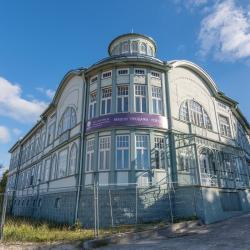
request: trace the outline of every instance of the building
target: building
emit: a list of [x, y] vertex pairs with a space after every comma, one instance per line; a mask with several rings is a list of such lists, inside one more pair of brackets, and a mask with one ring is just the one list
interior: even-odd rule
[[[51, 103], [35, 126], [19, 141], [10, 150], [11, 156], [8, 189], [11, 194], [9, 209], [12, 214], [72, 223], [78, 218], [85, 225], [92, 225], [88, 219], [93, 213], [93, 200], [85, 188], [94, 185], [111, 185], [123, 187], [120, 194], [125, 201], [131, 199], [129, 188], [133, 182], [139, 187], [145, 188], [158, 183], [171, 183], [175, 190], [171, 197], [171, 204], [175, 217], [191, 217], [196, 209], [196, 215], [208, 223], [248, 211], [250, 211], [250, 125], [239, 109], [236, 102], [222, 93], [208, 74], [196, 64], [185, 60], [163, 61], [156, 58], [157, 47], [155, 41], [150, 37], [133, 33], [116, 37], [108, 47], [109, 56], [87, 68], [81, 68], [69, 71], [62, 80]], [[150, 209], [152, 218], [157, 219], [159, 210]], [[157, 206], [163, 206], [170, 200], [164, 199]], [[194, 198], [193, 193], [200, 195], [195, 196], [195, 209], [191, 205]], [[103, 207], [108, 206], [103, 195]]]

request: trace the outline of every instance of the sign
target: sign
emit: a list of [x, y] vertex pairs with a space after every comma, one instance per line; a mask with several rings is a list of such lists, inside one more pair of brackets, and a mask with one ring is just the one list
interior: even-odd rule
[[147, 127], [154, 127], [163, 129], [167, 129], [167, 118], [163, 116], [150, 114], [142, 113], [117, 113], [119, 114], [114, 114], [102, 116], [89, 120], [86, 125], [86, 132], [91, 132], [96, 130], [99, 129], [110, 127], [122, 126]]

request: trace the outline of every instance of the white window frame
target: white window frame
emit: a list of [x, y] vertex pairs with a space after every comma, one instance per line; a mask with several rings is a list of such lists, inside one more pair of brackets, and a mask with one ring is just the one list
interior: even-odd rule
[[[223, 136], [230, 138], [232, 138], [232, 133], [230, 124], [230, 120], [229, 117], [225, 116], [226, 115], [219, 114], [218, 117], [219, 115], [219, 120], [220, 134]], [[225, 122], [221, 119], [225, 119], [228, 121], [226, 122]]]
[[[162, 87], [155, 86], [151, 86], [152, 98], [152, 106], [153, 104], [152, 111], [155, 115], [156, 114], [162, 115], [163, 113], [163, 108]], [[154, 100], [156, 103], [156, 110], [154, 110]]]
[[105, 79], [112, 78], [112, 70], [107, 71], [103, 72], [102, 73], [102, 79]]
[[[150, 170], [150, 139], [148, 134], [136, 134], [135, 137], [135, 153], [136, 157], [135, 168], [137, 170]], [[143, 152], [147, 150], [148, 153], [147, 158], [148, 162], [148, 166], [147, 168], [143, 167], [144, 168], [139, 168], [137, 164], [137, 150], [142, 150], [142, 155], [145, 153]], [[139, 145], [138, 147], [137, 141], [138, 143], [139, 141], [136, 139], [140, 137], [143, 138], [141, 137], [147, 138], [147, 145], [146, 147], [144, 146]], [[143, 164], [145, 162], [142, 162], [142, 166]], [[143, 143], [141, 139], [140, 142], [141, 142]]]
[[143, 68], [134, 68], [134, 74], [140, 76], [145, 76], [146, 74], [146, 70]]
[[[130, 168], [130, 135], [128, 134], [118, 134], [120, 135], [116, 135], [116, 166], [116, 170], [129, 170]], [[117, 163], [118, 157], [118, 151], [122, 151], [122, 162], [121, 160], [120, 165], [122, 167], [118, 167], [118, 161]], [[128, 166], [125, 166], [124, 161], [125, 150], [129, 151], [128, 152]], [[123, 140], [124, 138], [122, 137], [127, 137], [127, 142], [124, 140]], [[119, 139], [120, 137], [122, 141], [118, 142], [118, 137]], [[118, 143], [122, 144], [124, 144], [120, 146], [118, 146]], [[128, 146], [124, 145], [127, 143], [127, 145]]]
[[[99, 115], [104, 115], [112, 113], [112, 87], [104, 87], [106, 88], [102, 88], [101, 91], [101, 100], [100, 105], [101, 105], [100, 109], [100, 113], [102, 114]], [[106, 90], [109, 90], [110, 95], [106, 96], [105, 95], [104, 91]], [[108, 100], [110, 100], [110, 111], [109, 113], [107, 109], [108, 105]], [[102, 113], [102, 108], [103, 102], [104, 100], [105, 104], [104, 113]], [[107, 95], [107, 92], [106, 93]]]
[[[63, 178], [67, 176], [68, 160], [68, 148], [66, 148], [62, 150], [58, 153], [58, 161], [57, 166], [58, 164], [57, 171], [57, 178]], [[60, 169], [61, 164], [61, 160], [60, 156], [64, 151], [66, 154], [66, 161], [65, 159], [66, 165], [64, 171], [65, 171], [64, 175], [61, 175], [60, 173], [61, 167]]]
[[[97, 92], [96, 90], [90, 93], [89, 102], [89, 109], [88, 118], [91, 119], [95, 117], [96, 117], [97, 101]], [[91, 97], [95, 95], [95, 100]]]
[[91, 85], [97, 82], [98, 80], [98, 75], [94, 75], [96, 76], [92, 76], [90, 79], [90, 85]]
[[[117, 113], [124, 113], [129, 112], [129, 85], [118, 85], [117, 87], [116, 108]], [[121, 111], [118, 111], [118, 103], [119, 99], [121, 99], [121, 103], [122, 109]], [[119, 95], [119, 88], [127, 88], [127, 90], [123, 91], [121, 92], [125, 92], [125, 94], [123, 93]], [[128, 101], [128, 106], [126, 111], [125, 109], [125, 101], [126, 97]], [[127, 93], [126, 95], [126, 91], [127, 91]]]
[[[101, 171], [108, 171], [110, 170], [111, 160], [111, 136], [103, 136], [99, 138], [99, 144], [98, 161], [98, 170]], [[101, 168], [101, 152], [103, 152], [103, 158], [102, 165], [103, 163], [103, 168]], [[109, 162], [108, 162], [107, 161], [107, 155], [109, 155]], [[108, 163], [108, 165], [109, 166], [105, 165]]]
[[151, 74], [151, 78], [153, 78], [160, 79], [161, 77], [160, 78], [161, 74], [162, 73], [155, 71], [151, 71], [150, 74]]
[[95, 147], [95, 138], [90, 138], [92, 139], [88, 139], [86, 143], [86, 163], [85, 172], [93, 172], [95, 170], [94, 167]]
[[[67, 170], [67, 174], [68, 176], [75, 175], [77, 171], [77, 167], [78, 153], [78, 148], [76, 143], [73, 143], [70, 149], [69, 156], [69, 162]], [[72, 153], [74, 153], [73, 150], [75, 150], [75, 154]], [[72, 173], [71, 171], [72, 169]]]
[[[140, 113], [147, 113], [147, 85], [137, 84], [135, 84], [134, 87], [134, 97], [135, 103], [134, 108], [135, 112]], [[138, 97], [139, 101], [140, 109], [138, 112], [136, 109], [137, 108], [136, 105], [136, 101]], [[143, 99], [145, 99], [145, 105], [146, 103], [145, 111], [143, 111]], [[142, 89], [143, 87], [144, 89], [145, 95], [141, 94], [143, 92]], [[140, 93], [138, 95], [138, 92], [142, 92]], [[140, 90], [138, 89], [136, 88], [140, 88]]]
[[[162, 136], [158, 136], [157, 134], [154, 138], [154, 142], [155, 156], [155, 168], [158, 169], [166, 169], [166, 154], [165, 147], [166, 149], [165, 142], [165, 138]], [[156, 163], [156, 151], [158, 152], [159, 158], [159, 165], [157, 168]]]
[[129, 69], [127, 68], [120, 68], [118, 69], [117, 70], [117, 74], [118, 76], [129, 75]]

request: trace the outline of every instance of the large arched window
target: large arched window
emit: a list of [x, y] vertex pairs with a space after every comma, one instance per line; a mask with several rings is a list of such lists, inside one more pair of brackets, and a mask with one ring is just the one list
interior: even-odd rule
[[207, 113], [203, 107], [197, 102], [193, 100], [185, 100], [181, 105], [180, 109], [179, 116], [181, 120], [190, 122], [198, 126], [212, 130], [212, 126], [211, 121]]
[[142, 54], [146, 54], [147, 52], [147, 47], [145, 43], [141, 43], [140, 48], [141, 55]]
[[52, 159], [51, 170], [51, 177], [50, 175], [51, 180], [56, 179], [57, 177], [57, 155], [55, 154]]
[[72, 148], [71, 146], [69, 161], [68, 175], [70, 175], [75, 174], [76, 170], [77, 160], [77, 148], [76, 144], [73, 144]]
[[72, 107], [68, 107], [63, 114], [59, 123], [58, 130], [58, 135], [62, 134], [62, 133], [71, 128], [75, 126], [77, 121], [76, 114], [76, 112], [74, 108]]

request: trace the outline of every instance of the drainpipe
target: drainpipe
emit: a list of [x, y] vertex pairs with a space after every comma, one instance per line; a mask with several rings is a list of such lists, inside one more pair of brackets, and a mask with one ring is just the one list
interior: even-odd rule
[[86, 83], [84, 72], [84, 70], [81, 75], [84, 85], [84, 89], [82, 99], [82, 108], [81, 117], [82, 121], [81, 126], [81, 130], [79, 152], [79, 164], [78, 175], [79, 173], [78, 179], [77, 194], [76, 199], [76, 203], [74, 221], [76, 224], [78, 217], [79, 204], [81, 187], [82, 183], [82, 174], [84, 154], [83, 155], [84, 145], [84, 139], [85, 121], [85, 117], [86, 111], [85, 113], [86, 101], [86, 92], [87, 88]]
[[177, 183], [178, 181], [177, 169], [176, 158], [175, 145], [173, 129], [173, 125], [171, 108], [170, 97], [170, 89], [168, 75], [168, 71], [171, 70], [172, 67], [171, 67], [165, 62], [166, 67], [165, 74], [166, 99], [167, 113], [168, 124], [169, 144], [170, 156], [171, 174], [170, 172], [171, 180], [172, 182]]

